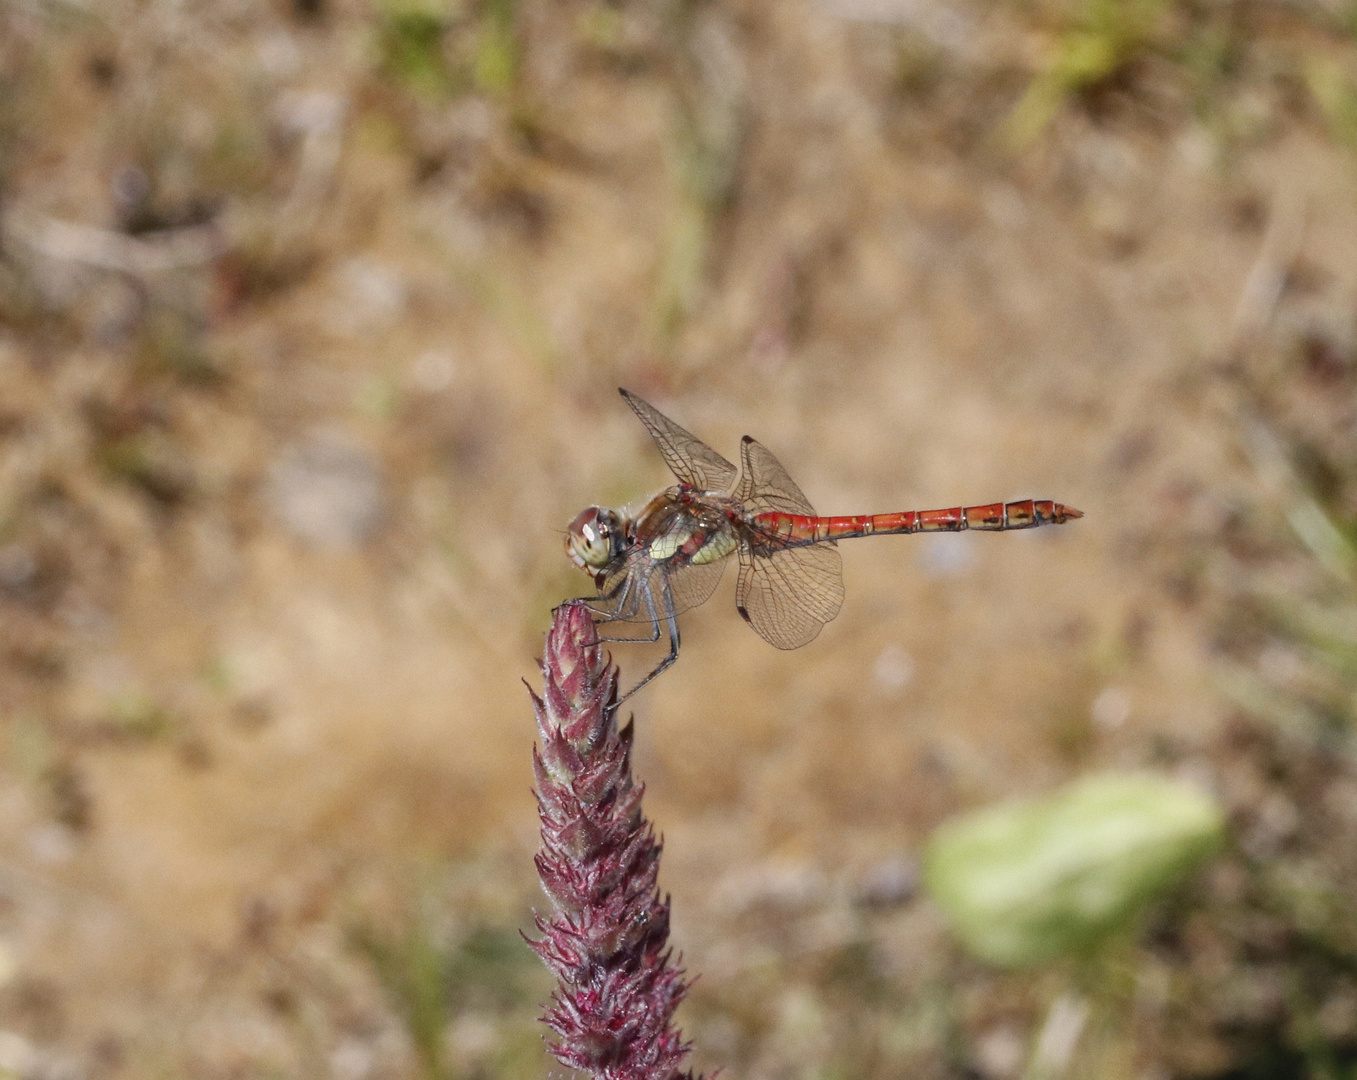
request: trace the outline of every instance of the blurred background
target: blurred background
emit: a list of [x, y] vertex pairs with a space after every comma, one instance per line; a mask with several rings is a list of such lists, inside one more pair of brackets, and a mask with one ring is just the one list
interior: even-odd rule
[[[498, 1078], [554, 1075], [535, 1020], [550, 985], [518, 936], [538, 903], [527, 691], [551, 606], [588, 588], [561, 551], [564, 526], [584, 505], [629, 503], [671, 481], [616, 387], [633, 389], [730, 457], [746, 432], [773, 449], [822, 513], [867, 513], [1040, 496], [1081, 508], [1082, 522], [1020, 534], [880, 538], [843, 545], [848, 598], [841, 616], [803, 651], [779, 654], [740, 622], [730, 582], [687, 617], [680, 662], [635, 700], [638, 771], [665, 848], [676, 945], [699, 982], [679, 1016], [701, 1069], [747, 1078], [1341, 1078], [1357, 1070], [1357, 558], [1357, 9], [1344, 0], [5, 0], [0, 6], [0, 1073], [23, 1077]], [[1148, 770], [1208, 793], [1227, 819], [1221, 850], [1078, 955], [1001, 968], [970, 955], [922, 884], [925, 846], [946, 818], [1111, 770]], [[616, 653], [630, 682], [657, 656], [627, 645]]]

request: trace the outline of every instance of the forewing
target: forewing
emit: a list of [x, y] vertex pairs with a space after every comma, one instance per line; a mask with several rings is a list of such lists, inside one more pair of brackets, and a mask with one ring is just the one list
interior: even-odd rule
[[620, 393], [650, 433], [670, 469], [679, 480], [701, 490], [727, 492], [734, 486], [738, 471], [734, 465], [689, 432], [666, 417], [648, 403], [623, 388]]
[[741, 614], [760, 636], [779, 649], [795, 649], [813, 640], [825, 624], [837, 615], [844, 597], [841, 557], [834, 546], [823, 543], [798, 547], [775, 548], [756, 555], [747, 549], [742, 550], [736, 600]]
[[742, 442], [741, 453], [743, 470], [736, 496], [748, 513], [777, 512], [814, 516], [815, 511], [806, 497], [773, 454], [750, 436], [745, 436]]

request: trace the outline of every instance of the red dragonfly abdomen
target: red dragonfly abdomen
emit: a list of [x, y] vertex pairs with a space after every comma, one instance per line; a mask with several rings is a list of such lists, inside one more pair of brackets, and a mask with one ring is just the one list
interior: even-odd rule
[[768, 535], [790, 542], [813, 543], [864, 536], [932, 532], [953, 532], [967, 530], [1000, 531], [1030, 528], [1050, 524], [1060, 524], [1083, 516], [1081, 511], [1053, 501], [1029, 500], [944, 509], [857, 516], [810, 516], [771, 512], [754, 515], [751, 522]]

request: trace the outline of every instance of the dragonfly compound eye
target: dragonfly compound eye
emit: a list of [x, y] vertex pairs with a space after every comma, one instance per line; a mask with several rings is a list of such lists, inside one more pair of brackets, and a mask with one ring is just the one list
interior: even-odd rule
[[614, 512], [598, 507], [589, 507], [578, 515], [570, 525], [567, 533], [566, 550], [573, 562], [582, 569], [589, 570], [603, 569], [612, 559], [617, 545], [616, 535], [617, 523]]

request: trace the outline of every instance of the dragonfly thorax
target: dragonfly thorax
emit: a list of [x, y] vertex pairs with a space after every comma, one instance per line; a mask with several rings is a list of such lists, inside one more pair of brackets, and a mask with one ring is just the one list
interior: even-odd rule
[[592, 573], [604, 568], [620, 554], [626, 540], [626, 532], [623, 520], [616, 511], [592, 505], [583, 511], [569, 524], [564, 548], [571, 559], [579, 568]]

